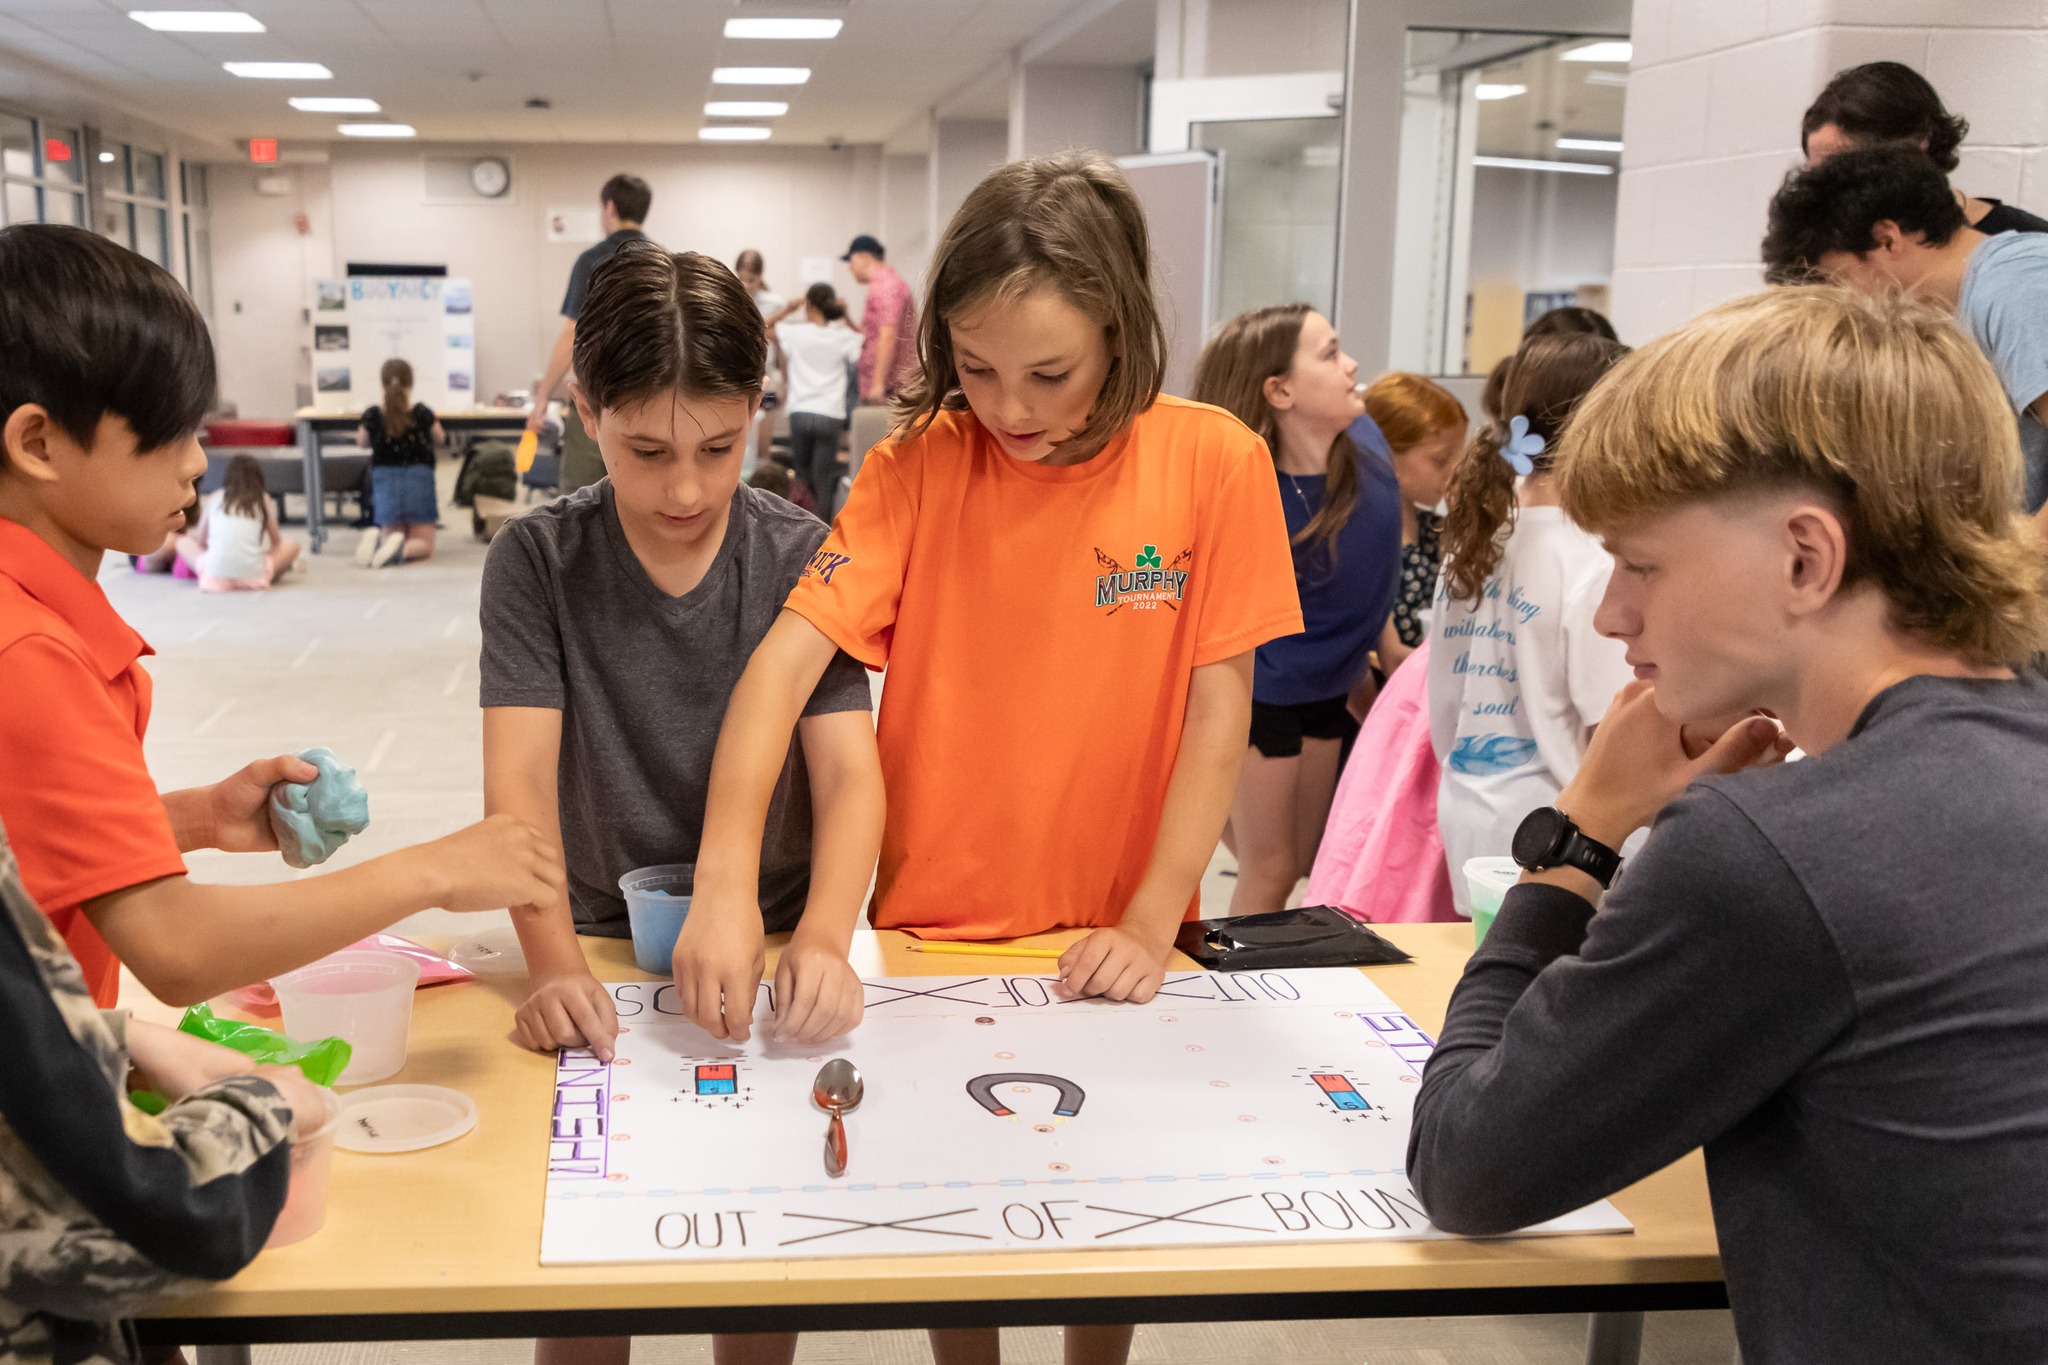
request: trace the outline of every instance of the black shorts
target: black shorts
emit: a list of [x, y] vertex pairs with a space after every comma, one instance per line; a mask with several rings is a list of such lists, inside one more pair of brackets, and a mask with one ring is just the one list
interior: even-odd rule
[[1253, 701], [1249, 742], [1269, 759], [1301, 755], [1304, 739], [1334, 740], [1341, 741], [1351, 738], [1359, 728], [1348, 709], [1348, 697], [1341, 697], [1292, 705], [1274, 705]]

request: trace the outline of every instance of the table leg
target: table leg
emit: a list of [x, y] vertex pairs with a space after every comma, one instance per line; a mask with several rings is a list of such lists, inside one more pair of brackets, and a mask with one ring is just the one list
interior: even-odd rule
[[198, 1365], [251, 1365], [252, 1349], [248, 1344], [201, 1346], [196, 1348]]
[[[1589, 1315], [1586, 1354], [1587, 1365], [1638, 1365], [1644, 1326], [1643, 1313], [1638, 1312], [1597, 1312]], [[211, 1365], [203, 1360], [200, 1365]]]
[[[324, 502], [318, 432], [311, 420], [300, 420], [297, 426], [304, 465], [303, 485], [307, 508], [306, 522], [309, 548], [312, 553], [321, 553], [326, 537], [324, 522]], [[232, 1365], [229, 1361], [220, 1365]]]

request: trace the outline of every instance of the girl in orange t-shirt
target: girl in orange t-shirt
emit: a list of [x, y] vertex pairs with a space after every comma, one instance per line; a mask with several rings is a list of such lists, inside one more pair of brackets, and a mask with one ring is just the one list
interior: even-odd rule
[[[1199, 882], [1224, 823], [1246, 742], [1255, 646], [1302, 629], [1285, 521], [1264, 443], [1230, 414], [1159, 394], [1166, 346], [1154, 303], [1144, 212], [1118, 169], [1097, 155], [1073, 154], [1003, 166], [970, 193], [938, 247], [917, 342], [923, 372], [899, 402], [899, 429], [871, 452], [845, 507], [731, 696], [714, 762], [692, 909], [676, 946], [677, 992], [683, 1010], [715, 1036], [745, 1038], [764, 955], [756, 869], [766, 810], [804, 700], [838, 649], [890, 674], [877, 726], [885, 789], [873, 923], [939, 939], [991, 939], [1078, 925], [1092, 929], [1058, 964], [1070, 991], [1144, 1002], [1159, 988], [1178, 926], [1199, 908]], [[809, 944], [784, 1010], [858, 1023], [862, 988], [843, 955]], [[1069, 1333], [1069, 1360], [1123, 1361], [1131, 1329], [1101, 1326]], [[940, 1361], [995, 1360], [994, 1330], [934, 1334]], [[873, 857], [871, 838], [817, 843], [815, 866]]]

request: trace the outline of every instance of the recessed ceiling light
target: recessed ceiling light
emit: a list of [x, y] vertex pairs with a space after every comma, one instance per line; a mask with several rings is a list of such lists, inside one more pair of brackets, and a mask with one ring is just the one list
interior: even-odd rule
[[1514, 84], [1480, 83], [1477, 87], [1475, 93], [1476, 98], [1483, 101], [1501, 100], [1516, 97], [1526, 93], [1526, 85]]
[[1534, 159], [1484, 156], [1474, 156], [1473, 161], [1474, 166], [1508, 169], [1586, 174], [1607, 176], [1614, 174], [1614, 167], [1603, 164]]
[[102, 150], [98, 155], [98, 161], [103, 164], [107, 164], [115, 162], [118, 158], [116, 153], [110, 151]]
[[1555, 147], [1560, 150], [1620, 153], [1624, 150], [1623, 141], [1616, 140], [1565, 137], [1560, 137], [1555, 140]]
[[345, 123], [338, 125], [338, 130], [343, 136], [370, 138], [410, 138], [415, 136], [415, 129], [412, 125], [400, 123]]
[[1586, 73], [1584, 80], [1589, 85], [1617, 88], [1626, 88], [1628, 81], [1627, 73], [1602, 70], [1594, 70]]
[[804, 39], [814, 40], [836, 38], [843, 25], [843, 20], [823, 18], [727, 18], [722, 36], [733, 39], [769, 39], [773, 40]]
[[241, 78], [274, 79], [332, 79], [332, 72], [323, 65], [311, 62], [227, 62], [222, 64], [229, 73]]
[[772, 132], [768, 127], [735, 125], [720, 125], [700, 127], [698, 135], [701, 140], [718, 141], [759, 141], [768, 139]]
[[1632, 57], [1632, 43], [1624, 40], [1594, 42], [1563, 53], [1561, 60], [1583, 62], [1628, 63]]
[[711, 117], [776, 117], [787, 113], [790, 105], [781, 101], [711, 101], [704, 105], [703, 113]]
[[236, 11], [130, 11], [128, 17], [154, 30], [163, 32], [226, 33], [261, 33], [267, 31], [262, 23], [249, 14]]
[[807, 82], [811, 73], [808, 67], [715, 67], [712, 74], [713, 84], [742, 85], [800, 85]]
[[373, 99], [350, 97], [292, 97], [287, 101], [293, 109], [305, 112], [329, 114], [364, 114], [381, 112], [381, 105]]

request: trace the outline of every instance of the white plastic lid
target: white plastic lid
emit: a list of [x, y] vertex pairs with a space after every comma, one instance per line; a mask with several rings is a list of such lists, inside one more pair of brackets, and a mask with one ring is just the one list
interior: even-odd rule
[[419, 1150], [448, 1142], [469, 1132], [478, 1120], [477, 1106], [467, 1094], [448, 1088], [424, 1085], [369, 1086], [341, 1096], [336, 1145], [345, 1150], [366, 1153], [387, 1154]]
[[462, 941], [449, 950], [447, 955], [450, 960], [477, 974], [510, 973], [524, 974], [527, 970], [522, 948], [513, 927], [506, 926], [483, 932]]

